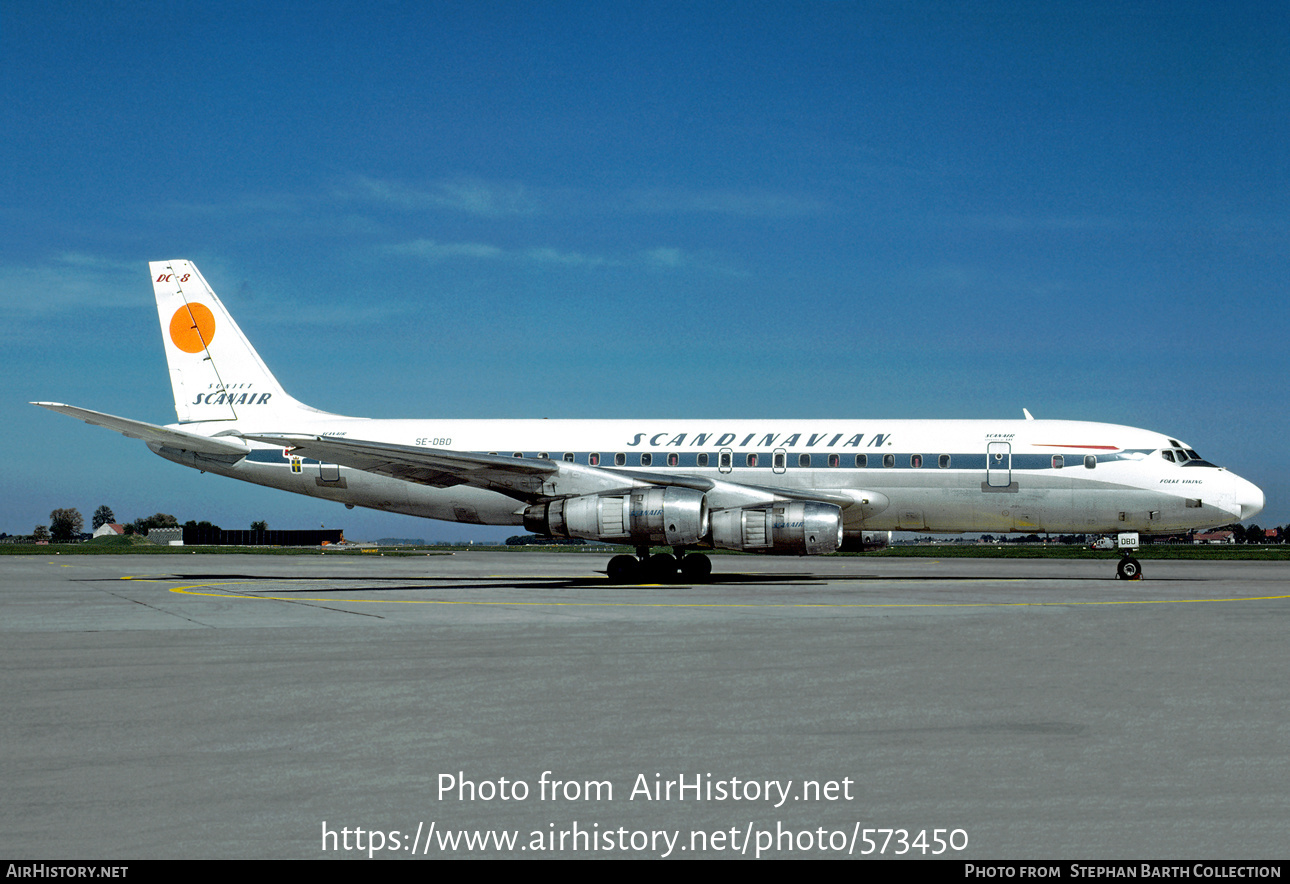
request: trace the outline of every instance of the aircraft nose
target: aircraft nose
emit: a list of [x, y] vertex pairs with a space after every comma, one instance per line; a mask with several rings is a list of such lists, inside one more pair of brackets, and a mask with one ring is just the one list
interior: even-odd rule
[[1239, 508], [1239, 520], [1244, 521], [1254, 517], [1265, 507], [1265, 496], [1261, 489], [1249, 481], [1233, 475], [1235, 487], [1235, 502]]

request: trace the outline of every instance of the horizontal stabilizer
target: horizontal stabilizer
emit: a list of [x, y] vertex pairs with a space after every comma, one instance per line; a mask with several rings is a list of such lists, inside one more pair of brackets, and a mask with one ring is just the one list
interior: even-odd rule
[[31, 404], [82, 420], [90, 424], [111, 429], [128, 437], [140, 439], [151, 444], [211, 455], [246, 454], [251, 450], [249, 446], [236, 438], [211, 437], [124, 418], [60, 403], [34, 402]]

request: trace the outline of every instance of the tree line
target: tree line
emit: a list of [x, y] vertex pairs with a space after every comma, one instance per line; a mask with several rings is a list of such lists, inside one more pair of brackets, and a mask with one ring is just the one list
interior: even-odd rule
[[[51, 511], [48, 525], [36, 525], [30, 540], [37, 542], [72, 542], [82, 539], [84, 520], [79, 510], [72, 508], [58, 508]], [[189, 520], [181, 526], [175, 515], [158, 512], [150, 516], [141, 517], [122, 525], [124, 535], [145, 535], [154, 528], [190, 527], [219, 528], [208, 521]], [[105, 524], [117, 524], [113, 510], [108, 505], [101, 505], [94, 511], [91, 522], [91, 531], [96, 531]], [[268, 531], [267, 521], [258, 520], [251, 523], [250, 528], [254, 531]]]

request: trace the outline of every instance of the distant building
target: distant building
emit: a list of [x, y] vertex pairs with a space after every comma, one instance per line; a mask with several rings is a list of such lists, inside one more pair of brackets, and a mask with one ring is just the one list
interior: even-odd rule
[[[167, 529], [181, 532], [182, 545], [265, 546], [319, 546], [344, 542], [343, 531], [339, 529], [323, 530], [267, 530], [263, 531], [241, 530], [226, 530], [215, 527], [202, 526]], [[149, 539], [158, 530], [154, 529], [149, 535]]]
[[183, 545], [184, 529], [177, 527], [156, 527], [148, 530], [146, 537], [149, 542], [159, 545]]
[[1204, 533], [1198, 533], [1193, 535], [1193, 544], [1224, 543], [1229, 544], [1234, 543], [1234, 533], [1230, 530], [1221, 530]]
[[92, 537], [95, 538], [109, 536], [119, 536], [124, 535], [124, 525], [112, 523], [107, 523], [94, 530]]

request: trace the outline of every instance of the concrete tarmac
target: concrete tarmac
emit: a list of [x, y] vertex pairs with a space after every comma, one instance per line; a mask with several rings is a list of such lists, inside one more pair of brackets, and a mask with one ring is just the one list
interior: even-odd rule
[[121, 860], [167, 857], [655, 856], [704, 857], [932, 856], [976, 860], [1285, 859], [1290, 828], [1290, 660], [1284, 634], [1290, 619], [1290, 566], [1252, 562], [1144, 562], [1146, 581], [1115, 581], [1113, 559], [1037, 560], [714, 557], [716, 581], [706, 586], [617, 587], [606, 584], [602, 555], [468, 552], [450, 556], [44, 556], [0, 558], [0, 854], [11, 858]]

